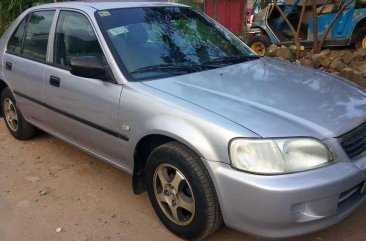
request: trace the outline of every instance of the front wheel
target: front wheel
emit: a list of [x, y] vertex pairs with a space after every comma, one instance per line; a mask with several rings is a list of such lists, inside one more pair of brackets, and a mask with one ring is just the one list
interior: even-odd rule
[[269, 38], [265, 35], [257, 35], [253, 37], [247, 42], [247, 45], [255, 52], [259, 55], [262, 56], [264, 56], [266, 52], [266, 50], [270, 45], [271, 43]]
[[146, 170], [146, 182], [150, 200], [155, 211], [165, 226], [172, 232], [183, 239], [194, 240], [200, 240], [215, 232], [219, 228], [222, 223], [222, 218], [219, 204], [214, 187], [207, 170], [199, 157], [188, 148], [176, 142], [170, 142], [155, 149], [149, 157]]
[[364, 26], [360, 28], [357, 32], [355, 38], [355, 48], [358, 49], [362, 48], [366, 48], [366, 26]]

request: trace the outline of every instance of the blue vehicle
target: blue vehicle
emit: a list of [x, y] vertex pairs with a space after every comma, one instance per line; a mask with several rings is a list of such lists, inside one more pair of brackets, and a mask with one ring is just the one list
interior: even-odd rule
[[[338, 11], [344, 6], [347, 6], [337, 20], [331, 29], [324, 43], [324, 47], [345, 46], [349, 46], [353, 45], [357, 49], [362, 48], [366, 48], [366, 0], [317, 0], [318, 26], [318, 35], [320, 40], [324, 35], [328, 27], [336, 16]], [[265, 49], [271, 44], [275, 44], [292, 45], [294, 37], [289, 27], [272, 1], [261, 0], [254, 2], [254, 11], [253, 24], [249, 32], [251, 36], [247, 43], [254, 51], [261, 55], [265, 55]], [[305, 47], [312, 47], [313, 43], [314, 29], [311, 1], [300, 0], [290, 1], [278, 1], [278, 4], [294, 27], [300, 30], [299, 35], [301, 45]], [[305, 10], [302, 20], [300, 18], [302, 8], [306, 3]]]

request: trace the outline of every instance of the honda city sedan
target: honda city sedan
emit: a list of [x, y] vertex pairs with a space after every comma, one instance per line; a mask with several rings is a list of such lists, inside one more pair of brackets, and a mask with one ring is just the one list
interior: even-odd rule
[[134, 193], [139, 194], [147, 190], [153, 208], [163, 224], [172, 232], [182, 238], [192, 240], [202, 239], [215, 232], [223, 223], [234, 229], [264, 238], [284, 238], [316, 231], [335, 224], [348, 216], [366, 200], [366, 96], [365, 90], [340, 78], [315, 70], [257, 55], [234, 35], [206, 15], [187, 6], [172, 3], [144, 2], [108, 2], [96, 3], [71, 2], [41, 5], [27, 10], [16, 19], [0, 39], [0, 76], [1, 110], [8, 130], [16, 139], [27, 140], [35, 136], [39, 129], [59, 138], [132, 175]]

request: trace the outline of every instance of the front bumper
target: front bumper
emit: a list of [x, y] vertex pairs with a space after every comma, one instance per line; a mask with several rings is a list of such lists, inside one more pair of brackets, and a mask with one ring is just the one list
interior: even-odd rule
[[225, 224], [234, 229], [260, 237], [274, 239], [296, 236], [316, 231], [335, 224], [350, 214], [366, 200], [366, 194], [360, 191], [366, 179], [366, 156], [356, 162], [339, 162], [319, 169], [298, 173], [275, 176], [261, 176], [238, 171], [223, 163], [207, 161], [206, 165], [214, 182], [220, 203]]

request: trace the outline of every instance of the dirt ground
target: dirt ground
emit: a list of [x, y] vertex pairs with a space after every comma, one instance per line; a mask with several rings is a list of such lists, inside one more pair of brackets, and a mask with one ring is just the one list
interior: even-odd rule
[[[168, 231], [159, 221], [150, 205], [147, 194], [136, 196], [132, 194], [130, 176], [92, 157], [65, 143], [46, 134], [42, 134], [31, 141], [23, 142], [17, 141], [10, 136], [2, 120], [0, 126], [0, 241], [56, 241], [60, 240], [71, 241], [103, 241], [107, 240], [130, 241], [155, 241], [180, 240]], [[293, 239], [287, 241], [366, 241], [366, 203], [358, 211], [338, 225], [317, 233]], [[223, 227], [216, 233], [207, 239], [211, 241], [232, 241], [236, 240], [255, 241], [259, 239]], [[56, 228], [62, 228], [62, 232], [56, 232]]]

